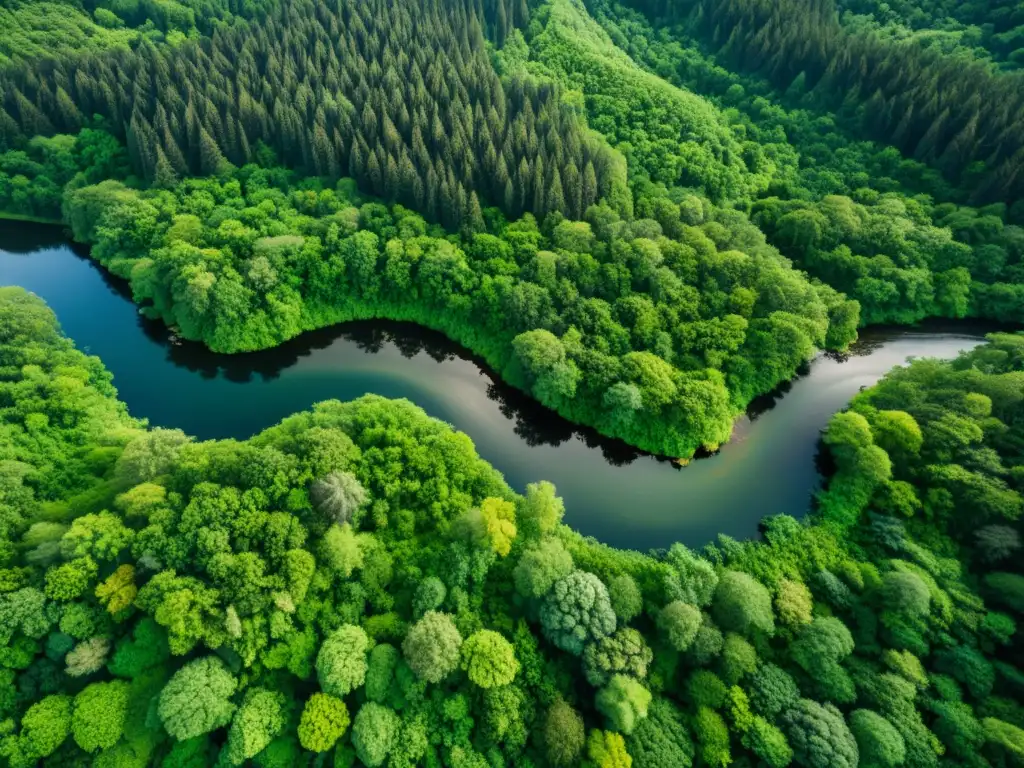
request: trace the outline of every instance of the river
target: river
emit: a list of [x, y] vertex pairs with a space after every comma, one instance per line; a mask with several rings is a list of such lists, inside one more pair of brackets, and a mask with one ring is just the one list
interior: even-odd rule
[[803, 514], [821, 480], [815, 463], [820, 432], [832, 414], [842, 409], [854, 394], [912, 356], [950, 358], [982, 341], [982, 330], [962, 324], [924, 329], [870, 329], [845, 360], [822, 354], [803, 373], [771, 397], [762, 398], [736, 426], [733, 440], [718, 453], [680, 468], [573, 425], [497, 380], [470, 353], [436, 333], [407, 324], [379, 322], [349, 324], [306, 334], [271, 351], [233, 356], [214, 354], [198, 344], [176, 341], [163, 326], [140, 317], [126, 288], [66, 241], [58, 228], [0, 221], [0, 285], [20, 285], [43, 298], [54, 310], [66, 334], [84, 351], [101, 357], [132, 414], [158, 426], [179, 428], [201, 439], [247, 437], [291, 414], [324, 399], [348, 400], [367, 393], [409, 400], [471, 436], [482, 457], [493, 464], [517, 491], [542, 478], [553, 482], [566, 503], [565, 523], [608, 544], [639, 549], [666, 547], [676, 540], [697, 548], [721, 533], [742, 539], [756, 535], [760, 518], [775, 513]]

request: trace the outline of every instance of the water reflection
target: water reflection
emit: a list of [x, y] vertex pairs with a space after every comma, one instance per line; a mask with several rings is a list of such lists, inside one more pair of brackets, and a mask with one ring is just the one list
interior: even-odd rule
[[307, 333], [272, 350], [233, 356], [214, 354], [199, 344], [179, 341], [160, 323], [144, 319], [131, 303], [128, 287], [99, 268], [79, 250], [67, 246], [57, 229], [0, 223], [0, 284], [20, 284], [42, 296], [54, 309], [66, 333], [85, 351], [99, 355], [113, 374], [116, 387], [132, 413], [156, 425], [178, 427], [201, 438], [247, 437], [296, 411], [328, 398], [346, 400], [368, 393], [408, 398], [432, 415], [468, 433], [481, 453], [518, 490], [539, 479], [552, 480], [567, 502], [566, 522], [584, 533], [613, 544], [640, 549], [664, 548], [678, 539], [697, 547], [721, 532], [740, 539], [755, 536], [762, 516], [782, 512], [802, 514], [821, 478], [815, 465], [821, 428], [856, 392], [911, 355], [948, 357], [979, 342], [981, 328], [932, 326], [923, 331], [872, 329], [847, 357], [823, 355], [804, 367], [799, 376], [753, 402], [747, 416], [737, 421], [732, 442], [683, 469], [574, 425], [492, 376], [479, 359], [439, 334], [408, 323], [359, 322]]

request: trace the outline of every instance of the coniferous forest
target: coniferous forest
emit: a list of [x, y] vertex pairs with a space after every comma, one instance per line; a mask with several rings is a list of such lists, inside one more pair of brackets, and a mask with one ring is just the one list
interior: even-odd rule
[[245, 439], [201, 440], [130, 414], [102, 360], [79, 349], [41, 299], [0, 277], [0, 766], [400, 768], [1021, 768], [1024, 760], [1024, 574], [1024, 84], [1024, 6], [1002, 0], [103, 0], [13, 0], [0, 7], [0, 217], [60, 224], [150, 319], [223, 355], [265, 350], [318, 328], [355, 320], [401, 320], [432, 328], [475, 353], [497, 376], [571, 422], [680, 463], [729, 442], [736, 419], [824, 353], [842, 357], [868, 325], [908, 326], [927, 319], [999, 323], [984, 343], [952, 360], [914, 359], [860, 392], [820, 435], [823, 484], [805, 508], [761, 510], [760, 538], [630, 552], [583, 536], [562, 522], [566, 504], [545, 478], [515, 489], [477, 452], [472, 439], [408, 401], [375, 396], [322, 402]]

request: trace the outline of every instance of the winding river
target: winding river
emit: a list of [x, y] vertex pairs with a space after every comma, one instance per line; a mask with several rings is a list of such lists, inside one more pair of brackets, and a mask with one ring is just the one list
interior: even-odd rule
[[216, 355], [197, 344], [177, 342], [162, 325], [140, 318], [126, 289], [65, 240], [58, 228], [0, 221], [0, 285], [21, 285], [47, 301], [78, 348], [102, 357], [131, 413], [159, 426], [176, 427], [200, 438], [244, 438], [324, 398], [351, 399], [366, 393], [408, 399], [469, 435], [483, 458], [494, 464], [517, 491], [539, 478], [553, 481], [567, 504], [566, 522], [581, 532], [616, 546], [640, 549], [666, 547], [675, 540], [697, 547], [723, 533], [740, 539], [756, 535], [758, 521], [767, 514], [803, 512], [821, 480], [815, 462], [821, 428], [856, 392], [911, 356], [950, 358], [982, 341], [982, 329], [961, 324], [924, 330], [868, 330], [846, 360], [822, 355], [774, 396], [762, 398], [736, 426], [733, 440], [718, 453], [681, 469], [571, 424], [495, 379], [471, 354], [439, 335], [408, 324], [378, 322], [349, 324], [306, 334], [274, 350], [237, 356]]

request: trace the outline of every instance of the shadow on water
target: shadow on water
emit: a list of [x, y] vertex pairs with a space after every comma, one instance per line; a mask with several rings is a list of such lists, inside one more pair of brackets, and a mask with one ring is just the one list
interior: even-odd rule
[[295, 412], [327, 398], [346, 400], [368, 393], [411, 400], [430, 414], [469, 434], [481, 456], [495, 466], [518, 491], [541, 478], [553, 481], [566, 502], [566, 523], [609, 544], [638, 549], [664, 548], [677, 540], [696, 547], [722, 533], [741, 539], [757, 535], [760, 518], [781, 512], [802, 515], [820, 481], [819, 432], [856, 392], [911, 356], [949, 357], [978, 343], [989, 326], [930, 324], [918, 329], [869, 329], [847, 356], [821, 355], [802, 368], [797, 377], [751, 403], [748, 414], [737, 420], [731, 442], [683, 469], [569, 422], [493, 376], [479, 358], [441, 334], [407, 323], [380, 321], [350, 323], [307, 333], [272, 350], [236, 355], [215, 354], [199, 344], [178, 339], [162, 323], [144, 318], [131, 302], [129, 286], [100, 268], [78, 246], [69, 246], [60, 228], [0, 221], [0, 284], [18, 284], [38, 294], [54, 309], [66, 333], [85, 351], [101, 356], [131, 412], [157, 426], [178, 427], [202, 439], [249, 436]]
[[[619, 440], [606, 437], [589, 427], [573, 424], [491, 373], [484, 360], [439, 332], [408, 322], [384, 320], [355, 321], [306, 332], [272, 349], [232, 355], [213, 352], [201, 343], [180, 338], [162, 322], [137, 314], [137, 324], [147, 339], [165, 349], [169, 363], [209, 380], [223, 378], [236, 384], [247, 384], [257, 378], [265, 382], [272, 382], [304, 358], [342, 342], [347, 342], [366, 354], [377, 354], [390, 347], [396, 349], [403, 358], [410, 359], [423, 355], [438, 363], [461, 361], [475, 365], [488, 380], [486, 393], [505, 417], [515, 424], [514, 432], [529, 446], [558, 446], [578, 437], [588, 448], [599, 450], [609, 465], [623, 466], [651, 454], [634, 448]], [[88, 248], [70, 240], [68, 231], [56, 226], [33, 223], [0, 221], [0, 246], [8, 253], [27, 256], [49, 249], [65, 249], [96, 272], [100, 280], [111, 292], [128, 302], [132, 302], [132, 291], [127, 281], [97, 267], [88, 254]]]
[[[498, 378], [489, 370], [483, 360], [438, 332], [411, 323], [385, 320], [356, 321], [307, 332], [272, 349], [235, 355], [217, 354], [198, 342], [177, 339], [160, 321], [149, 320], [140, 316], [140, 325], [149, 338], [167, 348], [168, 358], [174, 364], [207, 379], [222, 377], [232, 382], [243, 384], [258, 378], [266, 382], [275, 380], [303, 359], [341, 343], [348, 343], [365, 354], [374, 355], [393, 347], [404, 359], [411, 360], [422, 355], [437, 363], [460, 361], [474, 365], [487, 380], [486, 397], [495, 402], [501, 413], [515, 424], [515, 432], [529, 446], [558, 446], [575, 438], [582, 440], [588, 447], [599, 450], [609, 463], [618, 466], [627, 464], [646, 454], [620, 441], [603, 436], [591, 428], [575, 425]], [[106, 274], [106, 282], [124, 285], [123, 282]]]

